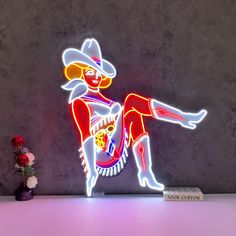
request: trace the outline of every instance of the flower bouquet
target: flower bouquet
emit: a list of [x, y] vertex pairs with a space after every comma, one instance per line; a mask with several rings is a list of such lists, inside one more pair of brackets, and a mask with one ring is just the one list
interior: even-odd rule
[[33, 198], [33, 191], [32, 189], [36, 187], [38, 183], [37, 177], [35, 176], [35, 172], [33, 167], [31, 166], [33, 165], [35, 160], [35, 156], [25, 147], [23, 147], [24, 142], [24, 138], [21, 136], [16, 136], [11, 140], [12, 146], [13, 146], [16, 160], [15, 168], [17, 168], [17, 172], [22, 176], [22, 182], [20, 186], [15, 192], [15, 196], [16, 200], [20, 201], [24, 201], [29, 200]]

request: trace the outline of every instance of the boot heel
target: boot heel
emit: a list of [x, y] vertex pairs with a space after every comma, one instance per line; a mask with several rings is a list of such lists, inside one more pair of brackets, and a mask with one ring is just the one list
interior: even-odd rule
[[146, 178], [144, 177], [140, 177], [142, 176], [138, 174], [138, 178], [140, 186], [145, 187], [146, 187], [147, 183]]

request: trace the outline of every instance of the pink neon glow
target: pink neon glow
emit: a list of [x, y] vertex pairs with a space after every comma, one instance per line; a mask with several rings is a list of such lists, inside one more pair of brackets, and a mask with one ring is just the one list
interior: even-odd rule
[[159, 116], [160, 115], [162, 117], [169, 117], [174, 118], [178, 120], [182, 120], [185, 119], [181, 116], [174, 113], [169, 112], [165, 109], [161, 107], [162, 108], [157, 108], [156, 110]]
[[140, 155], [142, 163], [143, 170], [145, 171], [146, 170], [146, 166], [144, 156], [144, 148], [142, 144], [140, 144], [138, 148], [138, 151]]

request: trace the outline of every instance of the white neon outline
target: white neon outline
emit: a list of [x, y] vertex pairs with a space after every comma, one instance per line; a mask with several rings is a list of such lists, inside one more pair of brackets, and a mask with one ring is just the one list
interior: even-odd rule
[[103, 170], [104, 169], [100, 168], [99, 172], [100, 176], [101, 174]]
[[[164, 186], [164, 185], [160, 183], [156, 180], [154, 175], [152, 171], [152, 164], [150, 148], [150, 144], [149, 136], [147, 135], [143, 135], [138, 141], [134, 143], [133, 147], [133, 151], [136, 162], [138, 169], [138, 174], [137, 174], [140, 186], [143, 187], [147, 186], [152, 189], [160, 191], [163, 191], [165, 187]], [[146, 139], [147, 137], [147, 144], [149, 147], [146, 147], [148, 151], [147, 160], [146, 159], [146, 164], [150, 164], [149, 165], [146, 170], [143, 170], [141, 165], [140, 162], [138, 154], [136, 151], [136, 147], [144, 140], [142, 139]], [[147, 175], [143, 177], [141, 176], [142, 174], [146, 174]], [[152, 185], [151, 182], [154, 182], [155, 184], [156, 185]], [[158, 186], [160, 187], [157, 187]]]
[[73, 103], [75, 100], [81, 97], [88, 92], [84, 92], [81, 96], [77, 96], [73, 98], [72, 99], [73, 93], [73, 92], [78, 86], [83, 85], [81, 84], [77, 86], [76, 87], [76, 88], [72, 90], [72, 91], [69, 96], [68, 103], [69, 104]]
[[128, 152], [126, 147], [124, 147], [124, 152], [126, 156], [128, 156]]
[[[69, 48], [64, 51], [62, 55], [63, 65], [68, 66], [75, 63], [81, 63], [92, 67], [96, 72], [96, 78], [102, 74], [108, 78], [113, 79], [116, 75], [116, 69], [111, 63], [104, 59], [102, 57], [101, 49], [96, 39], [92, 38], [84, 41], [80, 50], [73, 48]], [[151, 168], [152, 166], [149, 135], [145, 135], [133, 144], [133, 150], [138, 169], [138, 176], [139, 182], [142, 187], [148, 186], [150, 188], [161, 191], [165, 189], [163, 184], [157, 182]], [[118, 173], [124, 168], [126, 161], [126, 156], [128, 156], [127, 147], [130, 143], [127, 143], [127, 134], [125, 131], [125, 138], [124, 149], [118, 161], [114, 166], [107, 168], [98, 167], [96, 164], [96, 156], [97, 150], [95, 140], [94, 141], [94, 148], [93, 152], [95, 165], [95, 170], [92, 171], [90, 167], [91, 160], [89, 160], [87, 155], [88, 151], [84, 145], [87, 140], [93, 136], [88, 137], [82, 144], [80, 157], [82, 161], [82, 165], [87, 176], [86, 188], [87, 196], [91, 196], [93, 188], [97, 182], [98, 174], [105, 176], [112, 176]], [[203, 109], [197, 113], [186, 113], [179, 109], [153, 99], [150, 104], [150, 108], [152, 109], [153, 116], [159, 120], [161, 120], [172, 123], [179, 124], [184, 128], [195, 129], [197, 124], [203, 120], [207, 114], [207, 110]], [[117, 113], [112, 113], [111, 111], [114, 104], [111, 106], [94, 102], [87, 102], [87, 108], [89, 104], [99, 106], [109, 109], [109, 113], [99, 113], [93, 112], [97, 115], [100, 115], [106, 117], [100, 122], [100, 121], [91, 127], [91, 132], [95, 133], [104, 125], [112, 121], [116, 122], [115, 117], [117, 114], [121, 114], [123, 107], [118, 103], [121, 108]], [[144, 140], [144, 138], [148, 138], [146, 141], [148, 146], [147, 151], [147, 160], [146, 160], [148, 167], [145, 171], [149, 174], [145, 175], [141, 175], [144, 171], [138, 159], [139, 154], [136, 150], [138, 144]], [[180, 115], [187, 120], [181, 121], [170, 117], [169, 119], [166, 117], [164, 118], [158, 115], [158, 111], [156, 111], [153, 102], [154, 101], [158, 102], [158, 106], [166, 109], [170, 109], [172, 113], [176, 113], [176, 115]], [[99, 64], [84, 52], [86, 49], [85, 47], [91, 48], [94, 42], [95, 48], [93, 49], [97, 51], [100, 62]], [[82, 96], [78, 96], [72, 99], [73, 92], [77, 87], [83, 85], [80, 83], [72, 88], [63, 87], [66, 85], [60, 86], [66, 90], [71, 91], [68, 102], [71, 103], [76, 99]], [[95, 92], [99, 92], [101, 88], [89, 88], [83, 79], [76, 78], [72, 80], [79, 80], [88, 87], [84, 95], [89, 91]], [[193, 116], [200, 115], [202, 112], [200, 120], [192, 120], [188, 116]], [[115, 133], [119, 127], [118, 128], [116, 123], [114, 130], [111, 132]], [[80, 132], [81, 132], [78, 122], [75, 120]], [[72, 107], [73, 116], [75, 117], [74, 110]], [[152, 185], [151, 183], [156, 183], [156, 185]], [[97, 174], [93, 175], [92, 176], [92, 172]], [[155, 186], [159, 184], [159, 188]], [[109, 73], [106, 71], [112, 71]]]
[[[152, 99], [150, 104], [154, 115], [156, 119], [164, 121], [171, 123], [179, 124], [184, 128], [190, 129], [194, 130], [197, 127], [196, 124], [200, 123], [206, 116], [208, 112], [204, 109], [201, 110], [197, 113], [184, 112], [181, 110], [177, 108], [164, 103], [156, 100]], [[191, 115], [193, 116], [198, 114], [203, 113], [201, 119], [200, 119], [197, 121], [193, 121], [189, 120], [187, 123], [190, 125], [185, 125], [184, 123], [179, 120], [177, 120], [175, 121], [167, 118], [163, 118], [157, 115], [157, 112], [155, 111], [154, 102], [158, 102], [159, 104], [157, 105], [162, 105], [164, 109], [165, 108], [175, 109], [177, 113], [178, 111], [182, 117], [183, 115], [183, 118], [186, 118], [187, 115]]]
[[[68, 99], [68, 104], [71, 104], [72, 103], [77, 99], [81, 97], [87, 93], [88, 91], [88, 87], [86, 83], [81, 79], [79, 78], [75, 78], [74, 80], [73, 78], [73, 83], [74, 81], [78, 81], [78, 84], [72, 88], [67, 88], [67, 85], [71, 83], [72, 81], [72, 80], [69, 81], [65, 84], [61, 86], [61, 88], [67, 91], [71, 91]], [[80, 96], [77, 96], [72, 99], [73, 92], [80, 86], [85, 86], [86, 90], [87, 91], [83, 92]]]
[[94, 73], [95, 75], [94, 70], [88, 70], [84, 73], [87, 75], [94, 75]]
[[[99, 175], [98, 174], [96, 168], [96, 159], [95, 144], [95, 140], [94, 136], [89, 136], [82, 144], [83, 154], [86, 165], [85, 164], [84, 172], [87, 172], [86, 190], [87, 196], [91, 197], [93, 187], [95, 186]], [[89, 150], [86, 149], [88, 141], [93, 143], [93, 158], [91, 159], [92, 158], [87, 156], [87, 155], [91, 149], [92, 148], [90, 144], [89, 146]], [[90, 162], [92, 159], [93, 165], [93, 170], [91, 169], [89, 161], [89, 157], [90, 158]], [[96, 175], [92, 175], [93, 172]]]
[[[123, 153], [118, 161], [114, 166], [106, 168], [98, 167], [96, 164], [96, 169], [97, 173], [103, 176], [112, 176], [118, 174], [124, 168], [124, 164], [126, 161], [126, 156], [129, 154], [124, 151], [128, 148], [126, 146], [127, 141], [125, 140], [126, 142], [124, 148]], [[91, 169], [89, 166], [88, 158], [86, 155], [87, 151], [84, 145], [87, 140], [92, 137], [94, 137], [94, 135], [92, 132], [92, 136], [91, 136], [84, 141], [82, 145], [82, 148], [79, 149], [80, 153], [83, 149], [83, 156], [84, 158], [82, 162], [82, 166], [84, 167], [84, 172], [87, 173], [87, 179], [93, 179], [90, 181], [94, 181], [95, 176], [91, 176]], [[91, 131], [95, 132], [100, 129], [100, 125], [102, 125], [106, 119], [107, 121], [110, 117], [110, 121], [115, 121], [115, 117], [116, 116], [112, 115], [108, 117], [106, 115], [104, 119], [99, 121], [98, 123], [91, 127]], [[87, 195], [91, 197], [92, 190], [95, 184], [90, 185], [89, 186], [87, 181], [87, 184]], [[118, 127], [116, 125], [114, 129], [112, 132], [116, 132]], [[113, 148], [113, 153], [112, 151], [111, 155], [114, 155], [115, 148]], [[97, 151], [97, 147], [95, 147], [96, 152], [94, 155], [96, 156]], [[122, 111], [121, 109], [119, 112], [121, 116]], [[74, 109], [72, 109], [72, 112], [74, 116]], [[126, 139], [127, 138], [127, 134], [125, 134]], [[83, 157], [80, 154], [81, 158]], [[85, 162], [87, 162], [86, 164], [85, 166]]]
[[[80, 84], [87, 84], [84, 82], [85, 81], [79, 78], [74, 78], [73, 80], [69, 80], [66, 84], [61, 85], [61, 87], [63, 90], [70, 91], [72, 90]], [[70, 83], [74, 82], [72, 83], [77, 82], [78, 82], [78, 84], [72, 88], [67, 88], [67, 87]]]
[[86, 102], [92, 106], [92, 108], [98, 108], [100, 107], [105, 109], [106, 110], [108, 111], [105, 113], [99, 113], [99, 111], [94, 110], [94, 113], [97, 115], [101, 115], [106, 116], [111, 115], [111, 107], [108, 105], [102, 104], [95, 102]]
[[90, 48], [92, 44], [92, 39], [91, 41], [90, 39], [88, 48]]
[[[102, 57], [101, 49], [99, 44], [97, 40], [93, 38], [89, 38], [85, 39], [82, 45], [81, 50], [79, 50], [75, 48], [68, 48], [62, 52], [62, 59], [64, 66], [68, 66], [71, 64], [76, 63], [80, 63], [85, 64], [94, 68], [94, 69], [99, 71], [104, 75], [109, 78], [113, 79], [116, 75], [117, 73], [115, 68], [111, 63], [104, 59]], [[91, 47], [93, 42], [96, 47], [97, 47], [96, 50], [98, 50], [100, 56], [101, 56], [100, 60], [101, 62], [101, 66], [100, 66], [91, 58], [85, 53], [83, 52], [85, 49], [85, 47], [88, 42], [89, 42], [89, 47]], [[66, 55], [72, 52], [78, 56], [84, 57], [85, 60], [77, 59], [68, 59]], [[108, 73], [108, 72], [104, 70], [104, 64], [111, 68], [109, 69], [114, 72]]]
[[93, 69], [88, 69], [85, 71], [85, 75], [89, 76], [93, 76], [96, 75], [96, 80], [103, 75], [98, 71], [97, 71], [92, 68]]
[[109, 177], [107, 176], [113, 176], [111, 175], [112, 173], [111, 169], [115, 170], [114, 171], [114, 176], [120, 173], [124, 168], [125, 167], [123, 163], [123, 158], [121, 155], [121, 157], [115, 165], [111, 167], [98, 167], [97, 165], [97, 170], [99, 175], [105, 176]]
[[120, 172], [120, 163], [119, 162], [117, 163], [118, 173]]
[[[103, 124], [105, 125], [114, 121], [116, 124], [116, 121], [119, 119], [115, 120], [116, 115], [117, 116], [120, 116], [123, 110], [123, 106], [119, 106], [121, 107], [117, 114], [111, 113], [112, 107], [111, 107], [108, 105], [103, 104], [99, 104], [95, 102], [86, 102], [89, 104], [94, 105], [98, 107], [100, 106], [108, 110], [109, 108], [109, 113], [104, 113], [102, 114], [98, 112], [94, 111], [95, 114], [91, 114], [91, 119], [97, 116], [98, 115], [102, 115], [104, 118], [96, 123], [90, 126], [90, 132], [94, 135], [103, 125]], [[111, 132], [114, 133], [117, 131], [117, 125], [114, 125], [114, 130]], [[120, 105], [119, 102], [118, 104]], [[93, 109], [93, 106], [92, 107]]]

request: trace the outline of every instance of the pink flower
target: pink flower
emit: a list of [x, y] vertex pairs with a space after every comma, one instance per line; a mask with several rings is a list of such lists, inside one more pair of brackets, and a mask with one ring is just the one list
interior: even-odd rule
[[34, 164], [35, 157], [32, 153], [28, 152], [24, 154], [28, 157], [29, 162], [28, 165], [31, 166]]

